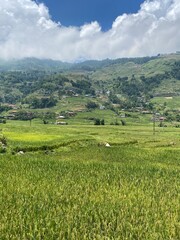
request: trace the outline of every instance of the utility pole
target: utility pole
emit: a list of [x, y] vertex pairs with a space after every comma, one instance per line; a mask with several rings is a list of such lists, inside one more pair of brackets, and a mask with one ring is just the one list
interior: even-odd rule
[[153, 112], [153, 135], [155, 135], [155, 128], [156, 116], [155, 112]]

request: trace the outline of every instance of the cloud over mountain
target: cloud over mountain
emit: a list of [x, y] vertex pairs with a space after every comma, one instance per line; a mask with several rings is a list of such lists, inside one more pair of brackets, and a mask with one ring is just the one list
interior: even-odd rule
[[47, 8], [44, 4], [39, 4], [31, 0], [0, 0], [0, 58], [8, 59], [13, 58], [33, 57], [58, 59], [65, 61], [74, 61], [81, 58], [86, 59], [96, 59], [126, 57], [132, 57], [150, 55], [155, 55], [159, 53], [174, 52], [180, 49], [180, 33], [179, 29], [180, 25], [180, 0], [153, 0], [145, 1], [141, 6], [140, 10], [135, 14], [124, 14], [116, 18], [112, 25], [112, 27], [109, 31], [103, 32], [97, 21], [78, 27], [73, 26], [65, 27], [58, 23], [52, 21]]

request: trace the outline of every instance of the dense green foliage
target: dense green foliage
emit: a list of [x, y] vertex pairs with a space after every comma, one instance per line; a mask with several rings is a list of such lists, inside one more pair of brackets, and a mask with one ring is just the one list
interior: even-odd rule
[[[63, 64], [59, 61], [59, 69], [57, 61], [30, 59], [28, 60], [14, 62], [13, 69], [12, 66], [12, 62], [7, 62], [2, 66], [6, 66], [5, 70], [0, 72], [0, 102], [14, 104], [19, 103], [24, 104], [28, 104], [30, 108], [47, 108], [55, 106], [60, 99], [65, 95], [72, 96], [79, 94], [84, 96], [88, 94], [95, 97], [96, 97], [100, 94], [107, 97], [107, 92], [111, 92], [108, 101], [113, 104], [121, 104], [123, 108], [125, 105], [130, 107], [135, 106], [141, 106], [150, 100], [150, 97], [157, 96], [174, 96], [178, 95], [180, 88], [179, 78], [180, 60], [179, 55], [167, 55], [148, 58], [120, 59], [114, 60], [92, 61], [87, 61], [83, 63], [73, 64]], [[12, 68], [12, 71], [6, 71]], [[32, 65], [35, 67], [27, 67]]]
[[86, 105], [87, 108], [90, 109], [94, 109], [98, 107], [99, 105], [93, 101], [88, 101]]
[[180, 61], [176, 61], [173, 67], [172, 72], [173, 77], [179, 80], [180, 80]]
[[43, 97], [39, 98], [34, 96], [33, 97], [26, 99], [26, 101], [25, 102], [30, 104], [30, 108], [31, 107], [35, 109], [42, 108], [40, 109], [45, 108], [50, 108], [56, 105], [57, 101], [58, 100], [51, 96], [49, 97]]
[[6, 105], [4, 106], [5, 105], [0, 105], [0, 113], [4, 112], [5, 111], [11, 110], [12, 108], [11, 107]]

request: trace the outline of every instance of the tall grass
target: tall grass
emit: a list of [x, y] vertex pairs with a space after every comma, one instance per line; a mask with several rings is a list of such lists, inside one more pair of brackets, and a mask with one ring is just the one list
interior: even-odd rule
[[136, 147], [128, 146], [106, 148], [104, 147], [91, 146], [86, 148], [82, 147], [51, 153], [48, 156], [42, 153], [32, 154], [28, 154], [21, 156], [14, 156], [10, 155], [2, 156], [0, 161], [1, 169], [1, 177], [0, 186], [1, 190], [0, 207], [1, 220], [0, 225], [1, 239], [155, 239], [179, 239], [179, 190], [180, 183], [179, 174], [180, 170], [179, 157], [180, 150], [173, 151], [166, 149], [157, 149], [154, 151], [147, 149], [142, 150]]

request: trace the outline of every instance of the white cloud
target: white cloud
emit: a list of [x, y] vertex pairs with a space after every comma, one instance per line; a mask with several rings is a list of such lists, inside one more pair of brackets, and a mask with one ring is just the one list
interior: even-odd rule
[[101, 28], [99, 24], [97, 23], [99, 22], [94, 21], [96, 22], [92, 22], [91, 24], [86, 24], [83, 26], [81, 28], [80, 32], [80, 36], [81, 38], [86, 37], [91, 37], [100, 32], [101, 30]]
[[173, 52], [180, 49], [180, 33], [179, 29], [180, 25], [180, 0], [149, 0], [144, 2], [141, 6], [140, 10], [135, 14], [124, 14], [120, 16], [113, 22], [112, 27], [109, 31], [103, 32], [100, 25], [96, 21], [85, 25], [81, 27], [65, 27], [52, 21], [46, 6], [42, 4], [38, 4], [31, 0], [0, 0], [0, 58], [6, 58], [4, 59], [15, 58], [32, 57], [57, 59], [65, 61], [74, 61], [81, 58], [86, 59], [100, 59], [107, 58], [130, 57], [152, 55], [160, 53]]

